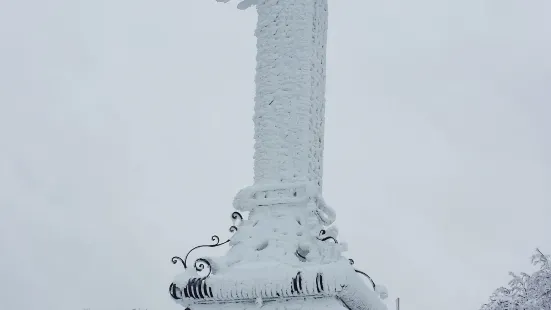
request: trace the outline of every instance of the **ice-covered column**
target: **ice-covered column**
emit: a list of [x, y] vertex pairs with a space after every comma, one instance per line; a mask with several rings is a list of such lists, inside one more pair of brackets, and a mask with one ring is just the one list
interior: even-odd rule
[[284, 262], [292, 265], [306, 261], [322, 263], [341, 259], [340, 253], [346, 248], [346, 243], [336, 244], [337, 230], [326, 228], [334, 221], [335, 213], [325, 203], [321, 194], [322, 187], [323, 141], [325, 101], [325, 68], [327, 32], [327, 0], [255, 0], [241, 3], [241, 9], [255, 4], [258, 15], [256, 32], [257, 44], [256, 88], [254, 117], [255, 141], [254, 168], [254, 184], [238, 193], [233, 205], [239, 211], [250, 211], [248, 220], [244, 222], [232, 239], [232, 248], [227, 256], [229, 265], [251, 260]]
[[256, 184], [277, 183], [311, 182], [321, 188], [322, 166], [325, 78], [326, 37], [327, 29], [327, 0], [261, 0], [257, 3], [258, 21], [256, 32], [257, 42], [256, 92], [255, 103], [255, 155], [254, 168]]
[[256, 32], [257, 46], [256, 88], [254, 121], [255, 127], [254, 185], [242, 191], [236, 198], [236, 209], [249, 211], [256, 206], [281, 205], [307, 205], [302, 201], [311, 200], [317, 205], [320, 217], [325, 224], [333, 222], [334, 213], [325, 205], [321, 196], [322, 179], [324, 115], [325, 105], [325, 67], [327, 32], [327, 0], [259, 0], [240, 3], [242, 8], [255, 3], [258, 14], [258, 19]]

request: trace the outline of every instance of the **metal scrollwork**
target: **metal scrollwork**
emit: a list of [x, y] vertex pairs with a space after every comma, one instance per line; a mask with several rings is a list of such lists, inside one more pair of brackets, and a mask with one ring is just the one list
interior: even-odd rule
[[[196, 246], [189, 251], [183, 259], [178, 256], [174, 256], [171, 260], [173, 264], [177, 264], [179, 262], [183, 265], [184, 269], [188, 269], [188, 257], [194, 250], [207, 247], [211, 248], [221, 246], [230, 242], [230, 239], [220, 243], [220, 239], [217, 235], [213, 235], [210, 239], [214, 242], [212, 244], [208, 244], [200, 245]], [[195, 261], [193, 266], [198, 273], [203, 272], [207, 267], [208, 273], [200, 278], [196, 278], [197, 281], [201, 281], [209, 277], [212, 272], [212, 267], [211, 263], [208, 259], [204, 258], [199, 258], [195, 260]], [[233, 212], [231, 215], [233, 225], [229, 229], [230, 232], [235, 232], [238, 230], [238, 226], [243, 222], [243, 216], [238, 212]], [[175, 283], [171, 283], [169, 288], [169, 292], [172, 298], [177, 299], [183, 299], [183, 292]]]
[[[211, 239], [214, 243], [212, 244], [200, 245], [193, 248], [187, 253], [184, 259], [178, 256], [174, 256], [171, 260], [173, 264], [177, 264], [180, 261], [186, 270], [188, 267], [187, 261], [190, 254], [195, 250], [199, 248], [208, 247], [217, 247], [225, 244], [229, 242], [229, 239], [224, 242], [220, 243], [220, 238], [216, 235], [212, 235]], [[200, 258], [195, 261], [194, 266], [197, 272], [202, 272], [207, 266], [209, 270], [207, 275], [202, 278], [207, 278], [211, 273], [211, 264], [206, 258]]]
[[[361, 274], [367, 278], [371, 283], [373, 287], [374, 291], [376, 289], [376, 285], [374, 281], [373, 281], [371, 277], [364, 272], [360, 270], [356, 269], [354, 269], [355, 271], [356, 272]], [[352, 266], [355, 263], [353, 259], [349, 259], [349, 262]]]
[[[200, 245], [193, 248], [187, 253], [184, 259], [178, 256], [172, 257], [172, 263], [176, 265], [179, 261], [183, 265], [186, 270], [188, 267], [188, 258], [191, 253], [192, 252], [197, 249], [207, 247], [217, 247], [229, 243], [230, 239], [227, 240], [221, 243], [220, 238], [216, 235], [212, 235], [211, 239], [214, 243], [212, 244]], [[194, 266], [197, 272], [203, 271], [205, 267], [209, 268], [209, 274], [203, 278], [205, 278], [209, 276], [211, 272], [211, 265], [208, 259], [200, 258], [195, 261]], [[229, 230], [233, 232], [237, 231], [237, 227], [242, 223], [243, 219], [242, 215], [238, 212], [233, 212], [231, 216], [233, 223]]]
[[330, 236], [323, 237], [327, 233], [326, 230], [322, 229], [319, 234], [318, 239], [319, 240], [324, 241], [331, 240], [335, 243], [339, 243], [338, 242], [334, 237]]
[[[230, 242], [230, 239], [220, 243], [220, 237], [213, 235], [210, 239], [214, 242], [211, 244], [205, 244], [199, 245], [189, 250], [184, 258], [177, 256], [172, 257], [172, 263], [176, 265], [179, 261], [184, 266], [184, 270], [188, 268], [188, 258], [191, 253], [192, 252], [200, 248], [215, 248]], [[199, 278], [193, 278], [193, 283], [197, 282], [206, 286], [204, 280], [209, 277], [212, 272], [212, 266], [210, 261], [205, 258], [197, 258], [194, 263], [193, 266], [198, 273], [203, 271], [208, 267], [208, 272], [206, 275]], [[171, 283], [169, 289], [170, 296], [175, 299], [182, 299], [184, 296], [188, 298], [190, 288], [186, 288], [182, 291], [175, 283]], [[231, 215], [233, 225], [229, 227], [231, 232], [233, 233], [237, 231], [237, 227], [243, 222], [243, 216], [238, 212], [233, 212]], [[212, 295], [212, 291], [208, 291], [207, 295]], [[201, 298], [202, 296], [202, 291], [198, 291]], [[194, 291], [190, 294], [193, 296]], [[185, 309], [189, 310], [189, 308]]]
[[297, 250], [296, 252], [295, 250], [295, 255], [304, 261], [306, 261], [306, 257], [300, 253], [298, 249]]
[[177, 287], [175, 283], [171, 283], [170, 287], [169, 288], [169, 293], [173, 299], [179, 300], [177, 299], [182, 299], [182, 294], [181, 290]]
[[233, 224], [229, 229], [229, 231], [233, 233], [237, 231], [238, 230], [238, 226], [242, 223], [243, 219], [242, 215], [239, 212], [235, 211], [237, 212], [233, 212], [231, 216]]

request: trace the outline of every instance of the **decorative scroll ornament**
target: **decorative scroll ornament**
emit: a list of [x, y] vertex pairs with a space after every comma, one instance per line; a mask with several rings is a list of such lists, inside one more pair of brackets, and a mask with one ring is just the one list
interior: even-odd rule
[[[364, 272], [360, 270], [356, 269], [354, 269], [356, 272], [361, 274], [367, 278], [371, 283], [373, 287], [374, 290], [377, 290], [377, 287], [375, 283], [369, 275], [368, 275]], [[352, 266], [355, 263], [353, 259], [349, 259], [349, 262]]]
[[322, 229], [319, 234], [318, 239], [319, 240], [324, 241], [331, 240], [335, 243], [338, 244], [338, 242], [334, 237], [330, 236], [324, 236], [327, 234], [326, 230]]
[[[217, 235], [213, 235], [211, 239], [214, 243], [210, 244], [200, 245], [196, 246], [189, 251], [183, 259], [178, 256], [174, 256], [171, 260], [173, 264], [182, 263], [184, 269], [188, 269], [188, 258], [191, 253], [192, 252], [197, 249], [206, 247], [211, 248], [221, 246], [230, 242], [230, 239], [220, 243], [220, 239]], [[207, 267], [208, 273], [201, 277], [195, 279], [202, 281], [210, 276], [212, 272], [212, 268], [211, 263], [208, 259], [204, 258], [199, 258], [195, 260], [193, 265], [195, 269], [198, 273], [204, 271]], [[238, 230], [238, 226], [242, 223], [243, 219], [242, 215], [238, 212], [233, 212], [231, 216], [233, 224], [228, 230], [233, 233]], [[175, 283], [171, 283], [169, 290], [171, 296], [175, 299], [181, 299], [182, 291], [177, 287]]]
[[169, 293], [172, 298], [176, 300], [182, 299], [182, 294], [181, 290], [177, 287], [175, 283], [171, 283], [170, 287], [169, 288]]
[[[179, 262], [183, 263], [184, 269], [188, 268], [187, 260], [191, 252], [199, 248], [208, 247], [217, 247], [225, 244], [229, 242], [229, 239], [224, 242], [220, 243], [220, 238], [216, 235], [212, 235], [211, 239], [214, 243], [212, 244], [200, 245], [193, 248], [187, 253], [184, 259], [178, 256], [174, 256], [171, 260], [173, 264], [177, 264]], [[207, 259], [203, 258], [198, 258], [194, 263], [194, 267], [197, 272], [202, 272], [205, 268], [206, 265], [209, 269], [207, 275], [201, 278], [206, 278], [210, 275], [211, 271], [211, 264]]]
[[234, 224], [229, 229], [229, 231], [233, 233], [237, 231], [239, 225], [242, 223], [243, 219], [242, 215], [238, 212], [233, 212], [231, 216]]

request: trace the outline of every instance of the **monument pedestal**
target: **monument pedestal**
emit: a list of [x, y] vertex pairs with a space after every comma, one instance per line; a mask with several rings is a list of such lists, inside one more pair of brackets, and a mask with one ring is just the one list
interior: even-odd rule
[[177, 278], [171, 286], [171, 295], [183, 306], [192, 310], [220, 308], [250, 309], [254, 308], [281, 309], [311, 309], [328, 308], [335, 309], [382, 310], [386, 309], [380, 298], [381, 293], [387, 293], [368, 286], [362, 276], [351, 266], [350, 262], [344, 259], [335, 263], [321, 265], [302, 263], [301, 267], [288, 266], [280, 263], [260, 262], [239, 265], [218, 270], [214, 258], [202, 258], [196, 266], [201, 272], [206, 271], [199, 265], [206, 264], [206, 268], [210, 268], [207, 276], [199, 277], [196, 270], [188, 270]]
[[[192, 248], [215, 247], [228, 243], [231, 248], [224, 257], [214, 258], [204, 257], [195, 261], [193, 268], [188, 268], [187, 258], [173, 257], [173, 263], [181, 262], [187, 270], [170, 285], [170, 294], [179, 303], [190, 310], [227, 308], [246, 309], [251, 308], [312, 310], [317, 309], [386, 310], [382, 301], [386, 296], [386, 288], [376, 285], [367, 274], [355, 269], [352, 261], [343, 257], [342, 252], [346, 251], [346, 244], [337, 242], [337, 229], [331, 226], [335, 219], [335, 213], [322, 199], [326, 64], [327, 19], [327, 0], [244, 0], [240, 5], [243, 9], [254, 4], [258, 13], [256, 35], [257, 39], [255, 113], [253, 119], [255, 127], [254, 184], [240, 192], [234, 201], [234, 209], [248, 213], [248, 219], [230, 227], [230, 231], [236, 234], [222, 244], [217, 236], [212, 236], [215, 243]], [[234, 212], [231, 218], [243, 220], [240, 213]]]

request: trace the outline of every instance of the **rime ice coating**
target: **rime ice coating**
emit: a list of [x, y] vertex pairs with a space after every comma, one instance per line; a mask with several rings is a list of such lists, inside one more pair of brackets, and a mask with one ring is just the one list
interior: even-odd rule
[[[258, 308], [275, 309], [339, 309], [345, 307], [352, 310], [386, 310], [381, 300], [387, 293], [383, 287], [373, 291], [341, 254], [348, 249], [345, 242], [337, 242], [338, 230], [329, 226], [335, 221], [335, 212], [324, 201], [322, 194], [326, 68], [327, 13], [327, 0], [242, 0], [238, 6], [241, 10], [255, 5], [259, 16], [256, 30], [257, 44], [256, 89], [254, 115], [254, 184], [237, 193], [233, 205], [238, 211], [249, 212], [247, 219], [241, 222], [230, 242], [230, 249], [224, 257], [207, 258], [212, 268], [208, 278], [202, 278], [189, 269], [173, 282], [188, 296], [177, 301], [187, 307], [191, 305], [219, 309], [222, 302], [225, 307], [240, 309]], [[223, 3], [230, 0], [216, 0]]]
[[255, 149], [254, 162], [255, 184], [291, 183], [300, 182], [311, 183], [321, 189], [324, 116], [325, 102], [325, 72], [327, 16], [327, 2], [323, 0], [303, 0], [299, 1], [279, 0], [257, 0], [256, 7], [258, 14], [258, 20], [256, 32], [257, 45], [256, 89], [254, 122], [255, 128]]

